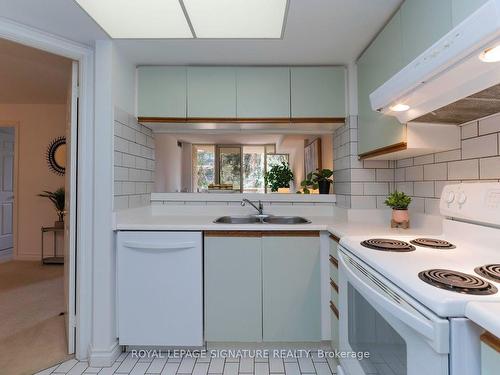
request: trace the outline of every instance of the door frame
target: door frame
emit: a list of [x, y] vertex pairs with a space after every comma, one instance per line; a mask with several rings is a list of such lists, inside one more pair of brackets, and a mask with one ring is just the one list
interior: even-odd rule
[[18, 211], [17, 213], [18, 205], [17, 201], [18, 193], [18, 183], [19, 143], [19, 121], [8, 121], [2, 120], [0, 123], [0, 128], [14, 128], [14, 149], [13, 172], [13, 189], [14, 199], [13, 203], [12, 224], [13, 244], [12, 251], [10, 255], [9, 260], [15, 259], [17, 255], [18, 231]]
[[94, 178], [94, 157], [93, 153], [94, 143], [94, 51], [91, 47], [81, 44], [8, 20], [0, 18], [0, 38], [8, 40], [74, 60], [79, 63], [79, 104], [77, 133], [73, 139], [77, 139], [78, 157], [76, 196], [77, 208], [76, 216], [77, 224], [76, 243], [71, 252], [76, 263], [75, 301], [68, 301], [75, 304], [76, 347], [75, 355], [78, 360], [88, 359], [91, 339], [92, 307], [92, 267], [93, 245], [93, 226], [94, 206], [93, 202]]

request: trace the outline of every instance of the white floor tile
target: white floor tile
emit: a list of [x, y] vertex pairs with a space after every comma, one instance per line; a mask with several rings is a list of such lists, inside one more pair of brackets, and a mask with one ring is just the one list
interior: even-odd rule
[[177, 371], [177, 373], [182, 374], [191, 374], [195, 365], [196, 360], [192, 357], [184, 357], [182, 360], [180, 365]]
[[59, 365], [54, 371], [55, 374], [60, 373], [66, 374], [67, 373], [79, 362], [75, 359], [71, 359]]
[[320, 375], [331, 375], [332, 373], [330, 366], [325, 362], [316, 362], [318, 363], [314, 363], [315, 369], [317, 374]]
[[325, 357], [319, 358], [318, 354], [317, 352], [313, 352], [311, 353], [312, 361], [315, 362], [327, 362], [326, 358]]
[[213, 374], [222, 374], [224, 369], [224, 365], [225, 361], [224, 358], [213, 358], [210, 363], [208, 373]]
[[127, 357], [122, 361], [120, 365], [116, 371], [116, 373], [124, 373], [126, 374], [130, 373], [133, 368], [138, 361], [138, 358], [134, 356], [133, 357], [131, 353], [128, 353]]
[[300, 375], [300, 371], [298, 363], [287, 362], [284, 364], [285, 370], [285, 374], [288, 375]]
[[312, 359], [307, 357], [300, 357], [299, 359], [298, 357], [298, 362], [301, 373], [315, 373], [315, 370], [313, 364]]
[[254, 359], [252, 358], [243, 358], [240, 360], [240, 364], [239, 373], [253, 373], [254, 371]]
[[197, 361], [194, 367], [192, 375], [205, 375], [208, 373], [209, 363], [203, 362], [199, 362]]
[[230, 356], [232, 357], [227, 357], [226, 359], [226, 363], [238, 363], [240, 362], [240, 358], [238, 357]]
[[88, 363], [86, 362], [79, 362], [66, 374], [69, 375], [80, 375], [84, 373], [84, 372], [88, 367]]
[[53, 371], [60, 365], [56, 365], [47, 369], [41, 370], [43, 371], [38, 372], [35, 374], [33, 375], [48, 375], [53, 373]]
[[110, 367], [104, 367], [99, 373], [99, 375], [113, 375], [118, 368], [120, 366], [121, 362], [116, 362]]
[[167, 358], [155, 358], [150, 365], [150, 366], [147, 371], [148, 374], [160, 374], [167, 361]]
[[84, 372], [84, 374], [98, 374], [102, 369], [103, 368], [97, 367], [88, 367]]
[[150, 362], [138, 362], [134, 367], [130, 373], [130, 375], [143, 375], [147, 372], [146, 371], [150, 365]]
[[272, 357], [269, 359], [269, 363], [270, 373], [283, 373], [285, 372], [284, 369], [283, 359], [274, 357]]
[[255, 375], [269, 375], [269, 364], [267, 363], [255, 363]]
[[117, 359], [116, 362], [121, 362], [126, 358], [129, 353], [127, 352], [122, 352]]
[[224, 369], [223, 374], [226, 375], [237, 375], [239, 370], [239, 363], [228, 363], [226, 362], [224, 366]]
[[178, 368], [179, 368], [180, 362], [167, 362], [163, 369], [161, 373], [161, 375], [175, 375]]

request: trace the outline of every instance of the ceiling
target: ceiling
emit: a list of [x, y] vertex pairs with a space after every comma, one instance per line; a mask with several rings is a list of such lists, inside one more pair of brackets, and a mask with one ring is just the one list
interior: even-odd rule
[[68, 87], [71, 75], [71, 60], [15, 43], [0, 39], [0, 103], [5, 104], [65, 104], [67, 99]]
[[[290, 0], [290, 4], [284, 38], [280, 40], [124, 40], [115, 41], [118, 47], [131, 62], [140, 65], [168, 64], [191, 65], [197, 64], [230, 65], [294, 65], [347, 64], [353, 62], [372, 39], [402, 2], [402, 0]], [[0, 0], [0, 8], [4, 17], [83, 43], [91, 45], [95, 39], [108, 39], [107, 35], [73, 0]]]

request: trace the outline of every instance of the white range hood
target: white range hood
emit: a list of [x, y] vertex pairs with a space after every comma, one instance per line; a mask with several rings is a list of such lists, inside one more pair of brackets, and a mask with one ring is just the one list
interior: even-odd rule
[[[500, 45], [500, 0], [490, 0], [481, 7], [408, 65], [370, 94], [370, 99], [373, 110], [379, 111], [385, 114], [395, 116], [402, 123], [406, 123], [493, 86], [500, 84], [500, 62], [487, 63], [480, 60], [479, 55], [486, 49]], [[409, 110], [398, 112], [394, 111], [389, 108], [401, 103], [409, 106]]]

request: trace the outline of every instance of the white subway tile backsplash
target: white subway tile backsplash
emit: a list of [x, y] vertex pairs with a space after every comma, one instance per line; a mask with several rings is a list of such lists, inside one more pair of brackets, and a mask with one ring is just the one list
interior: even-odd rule
[[405, 168], [396, 168], [395, 171], [395, 180], [396, 182], [405, 181]]
[[434, 188], [434, 182], [415, 182], [414, 185], [414, 195], [420, 197], [434, 197], [435, 193]]
[[446, 180], [447, 178], [447, 164], [445, 163], [437, 163], [439, 164], [434, 164], [424, 165], [424, 180]]
[[425, 212], [425, 198], [415, 197], [413, 197], [412, 201], [409, 207], [410, 210], [414, 212], [423, 213]]
[[440, 215], [439, 203], [440, 201], [439, 199], [427, 198], [426, 198], [424, 202], [424, 210], [426, 214], [433, 215]]
[[389, 184], [386, 182], [375, 182], [373, 183], [364, 183], [364, 195], [387, 195], [389, 192]]
[[500, 116], [493, 116], [486, 118], [479, 121], [479, 135], [482, 135], [492, 133], [500, 133]]
[[395, 178], [395, 173], [394, 169], [376, 169], [376, 181], [384, 181], [393, 182]]
[[426, 155], [415, 157], [414, 160], [413, 165], [421, 165], [434, 163], [434, 154], [428, 154], [430, 155]]
[[498, 155], [498, 139], [496, 134], [492, 134], [469, 139], [462, 141], [462, 159], [480, 158], [489, 156]]
[[464, 139], [470, 138], [478, 136], [478, 125], [477, 121], [475, 121], [461, 126], [461, 138]]
[[375, 181], [376, 177], [376, 173], [375, 169], [352, 169], [351, 172], [351, 181], [356, 182], [368, 182]]
[[400, 192], [403, 192], [408, 195], [413, 195], [414, 191], [414, 186], [413, 188], [414, 183], [412, 182], [397, 182], [395, 186], [396, 190]]
[[478, 159], [474, 159], [470, 160], [466, 160], [453, 162], [448, 163], [448, 178], [456, 180], [464, 180], [479, 179], [479, 163]]
[[389, 161], [381, 160], [364, 160], [363, 163], [363, 167], [366, 168], [389, 168]]
[[437, 163], [451, 161], [460, 160], [461, 158], [461, 149], [455, 149], [457, 150], [452, 150], [435, 154], [435, 162]]
[[406, 180], [411, 181], [419, 181], [423, 180], [423, 170], [424, 172], [423, 166], [419, 165], [421, 166], [415, 166], [406, 168], [406, 173], [405, 171], [406, 176]]
[[377, 208], [377, 201], [375, 196], [351, 196], [351, 208], [356, 209], [373, 209]]
[[413, 165], [413, 159], [411, 158], [408, 158], [406, 159], [397, 160], [396, 162], [396, 166], [397, 168], [408, 167]]
[[500, 179], [500, 157], [493, 157], [491, 158], [485, 158], [480, 160], [480, 179]]

